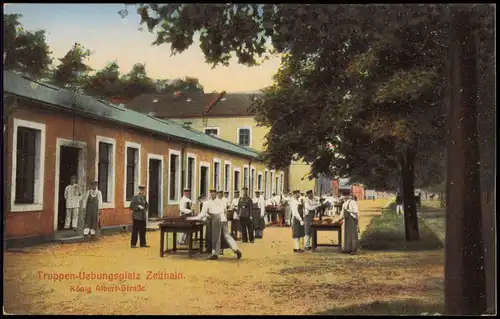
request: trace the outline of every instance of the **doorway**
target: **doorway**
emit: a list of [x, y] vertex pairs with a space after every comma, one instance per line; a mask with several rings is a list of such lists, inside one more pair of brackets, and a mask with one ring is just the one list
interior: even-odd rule
[[201, 166], [200, 169], [200, 196], [207, 198], [208, 194], [208, 179], [209, 175], [208, 171], [208, 167], [205, 166]]
[[148, 199], [149, 203], [148, 216], [150, 218], [155, 218], [160, 217], [161, 213], [161, 207], [162, 189], [161, 185], [162, 183], [161, 179], [162, 179], [161, 169], [162, 165], [161, 160], [157, 159], [149, 159], [149, 172], [148, 181], [149, 179], [148, 188]]
[[68, 146], [61, 146], [60, 149], [59, 181], [58, 202], [58, 219], [57, 230], [61, 230], [65, 228], [64, 227], [66, 216], [66, 202], [64, 196], [66, 186], [70, 185], [71, 180], [71, 176], [76, 176], [78, 181], [82, 178], [79, 175], [79, 161], [80, 153], [81, 149], [79, 148]]

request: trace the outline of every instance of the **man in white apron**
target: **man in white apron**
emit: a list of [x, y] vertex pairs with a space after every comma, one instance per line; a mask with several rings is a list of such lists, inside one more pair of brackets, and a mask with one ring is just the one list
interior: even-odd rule
[[78, 221], [80, 206], [80, 200], [82, 195], [82, 191], [80, 187], [77, 183], [77, 179], [76, 176], [71, 176], [71, 180], [70, 185], [66, 186], [64, 193], [64, 197], [66, 202], [66, 215], [64, 229], [70, 229], [70, 225], [75, 232], [77, 229]]
[[[194, 204], [192, 200], [190, 198], [190, 189], [186, 188], [185, 188], [183, 192], [183, 195], [179, 202], [180, 217], [187, 217], [194, 216], [193, 204]], [[187, 235], [186, 233], [182, 233], [180, 237], [177, 241], [177, 243], [181, 245], [186, 245]]]

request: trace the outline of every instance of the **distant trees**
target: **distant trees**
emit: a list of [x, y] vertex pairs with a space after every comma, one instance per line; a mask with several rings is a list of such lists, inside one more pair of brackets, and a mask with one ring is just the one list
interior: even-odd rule
[[20, 72], [37, 80], [45, 81], [61, 87], [67, 88], [115, 103], [125, 103], [144, 93], [154, 93], [165, 94], [177, 91], [203, 93], [203, 87], [196, 78], [187, 77], [173, 80], [162, 79], [156, 80], [148, 77], [145, 64], [136, 63], [128, 74], [121, 74], [119, 65], [115, 61], [111, 62], [101, 70], [94, 70], [88, 65], [88, 61], [91, 56], [91, 51], [77, 42], [63, 57], [58, 58], [58, 64], [54, 67], [50, 49], [46, 42], [44, 30], [30, 32], [25, 30], [19, 20], [22, 16], [18, 14], [4, 14], [4, 34], [3, 61], [4, 69]]

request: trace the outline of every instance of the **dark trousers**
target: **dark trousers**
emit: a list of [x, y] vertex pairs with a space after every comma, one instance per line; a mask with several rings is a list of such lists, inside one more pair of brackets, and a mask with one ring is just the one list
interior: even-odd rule
[[249, 239], [250, 241], [254, 241], [254, 234], [253, 223], [251, 219], [250, 221], [250, 217], [240, 217], [240, 221], [242, 234], [242, 239], [245, 243]]
[[131, 242], [131, 246], [136, 246], [138, 238], [139, 234], [139, 238], [140, 246], [146, 246], [146, 222], [145, 220], [141, 220], [133, 219], [132, 229]]

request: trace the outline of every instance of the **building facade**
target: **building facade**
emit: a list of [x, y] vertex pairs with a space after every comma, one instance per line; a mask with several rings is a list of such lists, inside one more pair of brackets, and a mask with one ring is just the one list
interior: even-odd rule
[[[127, 104], [128, 108], [160, 118], [167, 119], [186, 125], [201, 132], [212, 135], [235, 144], [260, 152], [265, 149], [265, 135], [269, 132], [269, 128], [258, 126], [253, 115], [248, 109], [252, 102], [253, 95], [247, 94], [229, 94], [223, 93], [195, 94], [178, 96], [147, 94], [142, 95]], [[304, 191], [315, 188], [315, 179], [309, 180], [307, 176], [311, 166], [301, 161], [293, 161], [290, 166], [284, 173], [284, 189], [288, 190], [299, 189]], [[268, 171], [269, 178], [274, 185], [279, 177], [276, 173]], [[266, 192], [267, 197], [271, 192]]]
[[[232, 197], [233, 192], [247, 186], [252, 191], [259, 188], [273, 188], [279, 191], [283, 189], [284, 171], [268, 171], [263, 162], [259, 161], [260, 153], [181, 126], [170, 121], [166, 121], [54, 87], [32, 81], [9, 72], [4, 72], [4, 95], [9, 96], [13, 110], [9, 115], [6, 145], [7, 151], [6, 157], [8, 188], [4, 190], [7, 198], [7, 209], [4, 215], [7, 238], [53, 235], [62, 229], [65, 216], [64, 189], [69, 183], [71, 175], [76, 175], [79, 183], [85, 189], [91, 181], [97, 180], [103, 196], [101, 223], [103, 227], [127, 225], [131, 224], [130, 201], [140, 184], [146, 185], [146, 194], [150, 205], [149, 218], [179, 215], [178, 203], [184, 187], [192, 188], [192, 199], [207, 195], [210, 188], [229, 191]], [[263, 185], [266, 171], [280, 177], [272, 184]]]

